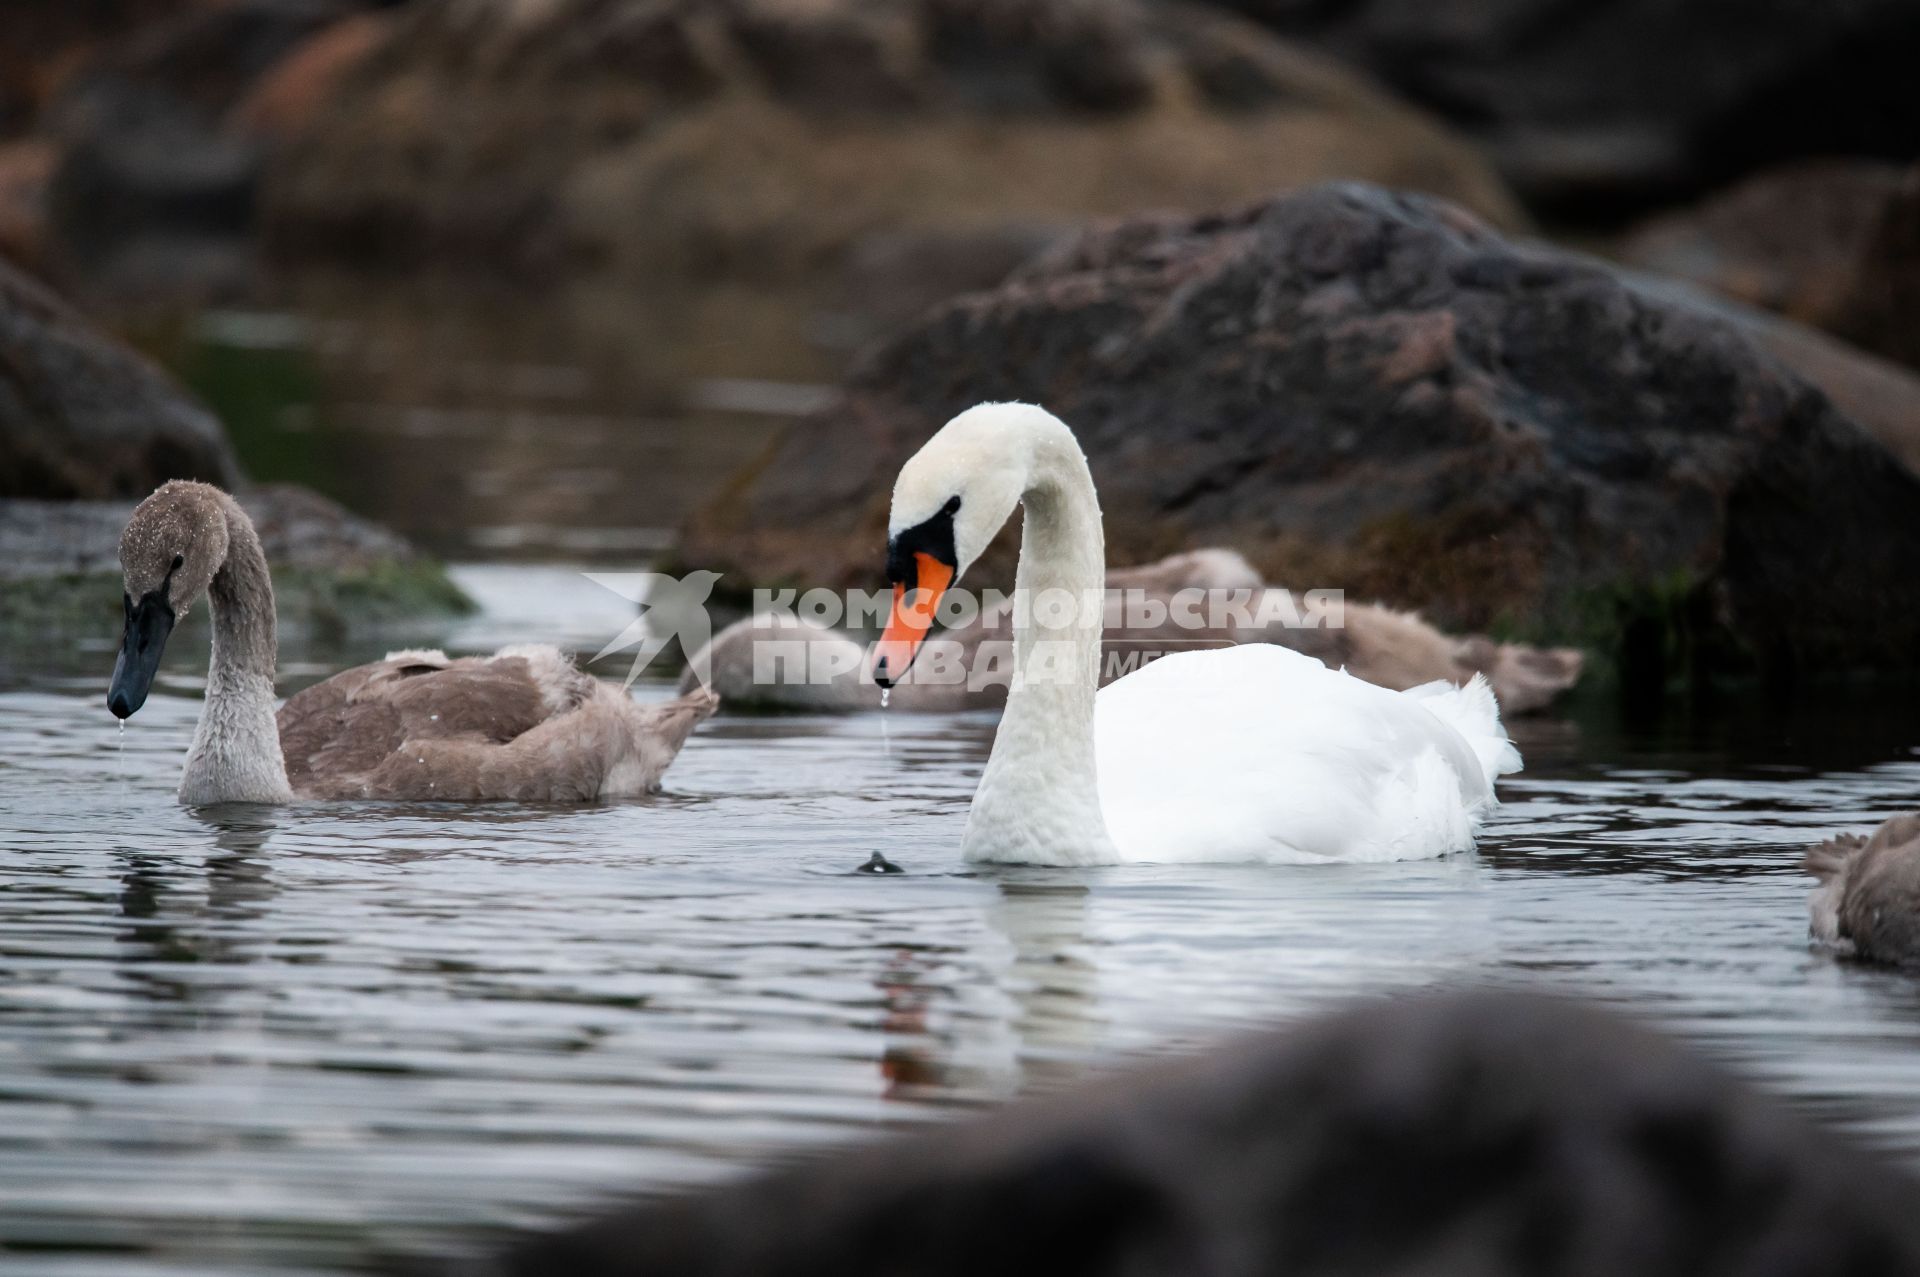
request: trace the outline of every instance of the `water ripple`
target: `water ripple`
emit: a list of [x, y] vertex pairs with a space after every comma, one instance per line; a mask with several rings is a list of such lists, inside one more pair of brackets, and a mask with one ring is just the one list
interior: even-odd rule
[[[1119, 1059], [1189, 1047], [1335, 1001], [1443, 983], [1526, 984], [1582, 992], [1653, 1016], [1816, 1113], [1920, 1160], [1920, 991], [1904, 978], [1839, 965], [1807, 949], [1800, 849], [1828, 831], [1869, 826], [1920, 796], [1912, 735], [1870, 757], [1795, 740], [1708, 741], [1544, 724], [1478, 856], [1414, 865], [1282, 869], [1178, 866], [1084, 871], [968, 870], [955, 851], [991, 721], [894, 716], [888, 757], [878, 717], [719, 719], [694, 738], [660, 798], [593, 809], [354, 804], [194, 814], [171, 797], [198, 707], [191, 673], [172, 673], [123, 738], [84, 679], [0, 693], [0, 1245], [46, 1273], [338, 1272], [399, 1255], [476, 1249], [510, 1230], [556, 1221], [618, 1191], [698, 1185], [763, 1161], [1069, 1080]], [[852, 872], [877, 849], [908, 872], [883, 878]]]

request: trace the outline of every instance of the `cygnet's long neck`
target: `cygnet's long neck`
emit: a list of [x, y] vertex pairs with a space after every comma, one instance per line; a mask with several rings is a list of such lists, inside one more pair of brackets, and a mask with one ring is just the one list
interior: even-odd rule
[[1034, 425], [1032, 458], [1023, 497], [1024, 527], [1016, 579], [1014, 680], [985, 771], [971, 808], [962, 852], [969, 860], [1071, 865], [1110, 863], [1118, 858], [1101, 813], [1095, 760], [1094, 717], [1103, 627], [1104, 540], [1096, 490], [1080, 447], [1066, 426], [1050, 418], [1039, 418]]
[[208, 589], [214, 640], [205, 703], [182, 778], [180, 798], [185, 803], [250, 802], [279, 803], [291, 800], [274, 710], [274, 679], [277, 655], [275, 603], [265, 556], [252, 523], [230, 498], [222, 503], [228, 531], [228, 553]]

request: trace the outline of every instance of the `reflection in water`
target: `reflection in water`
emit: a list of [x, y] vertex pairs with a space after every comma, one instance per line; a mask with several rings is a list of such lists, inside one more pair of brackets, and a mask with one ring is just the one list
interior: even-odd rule
[[881, 1074], [886, 1083], [883, 1093], [888, 1100], [907, 1101], [952, 1084], [953, 1070], [943, 1061], [941, 1046], [929, 1025], [928, 1009], [935, 996], [930, 986], [935, 968], [931, 958], [907, 947], [889, 954], [877, 985], [884, 1006], [880, 1026], [887, 1039], [881, 1055]]
[[816, 299], [772, 288], [706, 289], [687, 296], [586, 282], [550, 289], [530, 304], [527, 293], [426, 277], [369, 290], [362, 280], [317, 274], [285, 282], [281, 310], [204, 314], [171, 335], [148, 334], [146, 340], [228, 423], [244, 464], [255, 478], [309, 483], [447, 557], [555, 557], [630, 564], [660, 552], [687, 513], [762, 451], [781, 424], [815, 407], [847, 354], [839, 345], [822, 346]]
[[937, 951], [903, 947], [888, 956], [878, 983], [884, 1009], [881, 1026], [888, 1039], [880, 1061], [888, 1100], [940, 1100], [940, 1091], [1002, 1095], [1047, 1088], [1080, 1075], [1100, 1048], [1104, 1023], [1097, 996], [1098, 968], [1089, 951], [1087, 887], [1049, 875], [1023, 882], [1026, 870], [994, 866], [985, 874], [997, 887], [981, 911], [991, 942], [980, 957], [993, 963], [992, 986], [1001, 999], [984, 1034], [962, 1019], [959, 1033], [936, 1026], [943, 958]]
[[984, 910], [988, 924], [1012, 947], [1012, 959], [999, 980], [1018, 1008], [1011, 1020], [1022, 1087], [1045, 1087], [1084, 1071], [1086, 1059], [1099, 1046], [1104, 1020], [1098, 1010], [1098, 969], [1089, 950], [1089, 889], [1082, 884], [1011, 867], [995, 867], [991, 872], [999, 891]]
[[208, 858], [209, 914], [219, 919], [250, 920], [265, 918], [264, 905], [275, 896], [266, 853], [270, 836], [278, 825], [276, 809], [248, 804], [227, 804], [217, 808], [199, 809], [192, 814], [215, 829], [214, 842], [220, 853]]
[[[1070, 1080], [1109, 1061], [1186, 1046], [1348, 998], [1437, 983], [1540, 984], [1579, 991], [1651, 1015], [1819, 1113], [1920, 1161], [1920, 986], [1903, 976], [1840, 965], [1807, 949], [1800, 849], [1816, 835], [1873, 824], [1920, 796], [1919, 720], [1884, 698], [1805, 714], [1742, 710], [1737, 733], [1690, 709], [1652, 729], [1599, 719], [1522, 727], [1530, 762], [1477, 856], [1414, 865], [982, 870], [958, 862], [959, 833], [992, 730], [990, 716], [888, 716], [892, 761], [882, 766], [882, 716], [718, 718], [692, 739], [658, 798], [589, 809], [355, 804], [183, 811], [172, 798], [204, 671], [184, 655], [122, 738], [99, 702], [100, 670], [65, 676], [29, 653], [10, 657], [25, 673], [0, 699], [0, 1201], [0, 1245], [79, 1253], [116, 1274], [363, 1270], [390, 1256], [471, 1251], [617, 1190], [687, 1188], [753, 1163]], [[541, 586], [570, 576], [494, 569], [488, 597], [525, 590], [540, 603], [461, 625], [458, 643], [485, 648], [536, 625], [598, 633]], [[289, 645], [290, 685], [362, 655]], [[878, 849], [902, 874], [852, 873]]]
[[[264, 851], [277, 822], [276, 809], [249, 804], [231, 804], [190, 810], [187, 815], [211, 831], [213, 847], [204, 856], [205, 905], [197, 910], [183, 906], [189, 875], [178, 858], [125, 845], [115, 853], [124, 865], [119, 911], [129, 922], [120, 932], [129, 964], [164, 963], [247, 962], [261, 942], [256, 930], [246, 925], [264, 918], [275, 889]], [[176, 1001], [190, 995], [192, 988], [142, 971], [129, 973], [130, 980], [144, 984], [154, 996]]]

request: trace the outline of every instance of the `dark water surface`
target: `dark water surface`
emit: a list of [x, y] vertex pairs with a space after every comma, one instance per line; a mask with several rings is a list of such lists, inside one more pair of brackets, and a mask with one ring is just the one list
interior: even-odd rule
[[689, 296], [580, 282], [534, 295], [462, 281], [388, 280], [308, 275], [276, 284], [274, 304], [211, 310], [125, 327], [221, 416], [251, 477], [313, 486], [447, 558], [592, 561], [628, 565], [663, 548], [691, 511], [764, 452], [782, 425], [824, 403], [849, 350], [835, 338], [835, 313], [781, 289], [709, 289]]
[[[1733, 708], [1630, 729], [1600, 716], [1519, 725], [1528, 763], [1476, 857], [1388, 866], [968, 871], [956, 855], [961, 823], [992, 729], [985, 716], [721, 717], [694, 737], [658, 799], [584, 810], [361, 805], [183, 811], [172, 792], [197, 712], [205, 648], [185, 643], [124, 737], [101, 703], [113, 635], [92, 652], [8, 655], [0, 665], [0, 1239], [9, 1273], [338, 1272], [396, 1255], [471, 1249], [627, 1190], [665, 1190], [1070, 1079], [1091, 1067], [1192, 1045], [1355, 997], [1465, 981], [1580, 990], [1654, 1018], [1820, 1115], [1920, 1162], [1920, 985], [1809, 952], [1798, 853], [1812, 837], [1869, 825], [1920, 800], [1920, 727], [1906, 709], [1862, 698], [1795, 713]], [[492, 567], [462, 574], [488, 610], [445, 637], [463, 649], [539, 635], [592, 650], [626, 620], [625, 604], [566, 571]], [[283, 691], [371, 654], [289, 644]], [[883, 878], [852, 873], [876, 849], [908, 871]]]

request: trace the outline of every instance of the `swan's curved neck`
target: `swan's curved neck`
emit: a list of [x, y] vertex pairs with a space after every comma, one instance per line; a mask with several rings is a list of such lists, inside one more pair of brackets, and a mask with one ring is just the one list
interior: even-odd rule
[[182, 778], [180, 799], [193, 804], [241, 801], [284, 802], [291, 798], [274, 712], [274, 682], [277, 654], [275, 603], [266, 560], [255, 529], [243, 511], [230, 500], [222, 504], [228, 532], [228, 552], [208, 591], [214, 639], [205, 704]]
[[1107, 863], [1118, 859], [1100, 808], [1094, 748], [1094, 700], [1099, 680], [1105, 567], [1104, 540], [1096, 491], [1080, 446], [1064, 425], [1047, 418], [1033, 428], [1031, 460], [1022, 498], [1024, 525], [1016, 581], [1014, 680], [989, 760], [970, 811], [962, 853], [969, 859], [1061, 864]]

